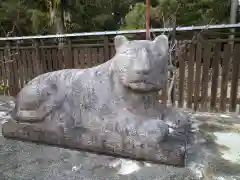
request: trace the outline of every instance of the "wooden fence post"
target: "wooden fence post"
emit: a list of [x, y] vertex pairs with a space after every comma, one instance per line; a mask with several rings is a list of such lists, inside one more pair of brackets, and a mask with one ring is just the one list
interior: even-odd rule
[[[180, 108], [182, 108], [184, 104], [184, 98], [185, 100], [184, 96], [185, 92], [184, 93], [185, 75], [185, 63], [186, 53], [185, 44], [183, 48], [180, 48], [179, 55], [179, 81], [178, 79], [179, 85], [179, 89], [178, 106]], [[179, 45], [182, 46], [182, 43]]]
[[201, 111], [207, 111], [208, 109], [207, 104], [208, 106], [208, 91], [209, 75], [210, 59], [211, 49], [211, 45], [207, 42], [205, 43], [204, 44], [204, 49], [203, 56], [204, 58], [203, 63], [202, 80], [201, 97]]
[[[173, 66], [175, 67], [176, 63], [176, 50], [175, 52], [176, 46], [176, 14], [175, 14], [172, 19], [173, 30], [171, 32], [171, 60]], [[175, 107], [175, 90], [176, 78], [176, 74], [174, 70], [170, 71], [170, 77], [171, 79], [175, 78], [173, 82], [173, 84], [169, 99], [171, 102], [173, 107], [174, 105]]]
[[14, 53], [14, 55], [11, 54], [11, 46], [9, 40], [8, 42], [7, 40], [4, 54], [5, 58], [4, 63], [6, 64], [6, 68], [8, 73], [8, 79], [9, 93], [11, 96], [15, 96], [18, 93], [19, 87], [17, 64], [17, 60]]
[[212, 64], [212, 81], [211, 94], [211, 98], [210, 107], [212, 111], [215, 110], [217, 110], [216, 106], [217, 92], [218, 83], [219, 73], [219, 67], [220, 57], [221, 45], [222, 44], [219, 43], [215, 44], [214, 52], [214, 56]]
[[194, 97], [194, 109], [195, 111], [198, 110], [199, 106], [199, 102], [200, 90], [201, 77], [202, 71], [201, 72], [202, 68], [201, 60], [202, 58], [202, 42], [201, 42], [198, 40], [196, 52], [196, 65], [195, 80]]
[[18, 85], [16, 87], [16, 94], [18, 93], [23, 86], [23, 81], [22, 68], [21, 53], [19, 46], [20, 41], [16, 41], [16, 53], [14, 58], [13, 58], [15, 62], [13, 62], [14, 64], [13, 63], [15, 70], [15, 72], [18, 74], [15, 74], [15, 83], [16, 81]]
[[104, 61], [105, 61], [109, 60], [110, 56], [109, 58], [109, 41], [108, 36], [104, 36]]
[[224, 112], [225, 110], [226, 112], [226, 100], [228, 85], [228, 81], [229, 65], [229, 58], [231, 55], [231, 49], [230, 44], [225, 44], [224, 47], [224, 55], [223, 59], [222, 74], [221, 86], [220, 101], [220, 111]]
[[67, 67], [69, 68], [73, 68], [74, 67], [73, 60], [72, 42], [70, 38], [68, 40], [68, 53], [67, 62], [65, 61], [67, 63]]
[[[0, 58], [0, 72], [1, 70], [0, 76], [1, 80], [0, 84], [4, 83], [2, 84], [5, 86], [7, 85], [8, 77], [7, 73], [6, 64], [4, 63], [5, 61], [4, 55], [4, 51], [0, 53], [1, 57]], [[5, 89], [4, 87], [3, 93], [4, 95], [8, 95], [8, 89]], [[0, 92], [2, 92], [1, 90]]]
[[32, 67], [36, 67], [34, 69], [34, 74], [35, 76], [40, 74], [42, 72], [41, 61], [41, 57], [39, 45], [39, 41], [38, 40], [34, 40], [35, 52], [35, 63], [33, 64], [36, 64]]
[[194, 70], [194, 58], [195, 54], [194, 49], [195, 51], [194, 47], [194, 43], [192, 43], [194, 42], [190, 43], [188, 47], [189, 51], [187, 54], [188, 64], [188, 72], [187, 87], [188, 91], [187, 89], [187, 108], [192, 108], [192, 104], [193, 100], [192, 101], [193, 90], [194, 86], [193, 86]]
[[14, 84], [13, 81], [13, 72], [11, 71], [12, 67], [12, 64], [10, 62], [10, 44], [7, 40], [4, 51], [4, 61], [7, 73], [7, 79], [9, 94], [12, 95], [13, 93], [12, 85]]
[[24, 61], [22, 57], [22, 51], [19, 46], [19, 45], [21, 42], [20, 40], [16, 42], [17, 44], [17, 48], [16, 46], [17, 52], [17, 56], [18, 72], [19, 79], [20, 85], [19, 83], [19, 88], [23, 88], [24, 86], [24, 65], [23, 61]]
[[234, 55], [232, 63], [233, 63], [232, 76], [231, 86], [230, 101], [230, 111], [232, 112], [236, 111], [237, 96], [238, 90], [238, 82], [239, 66], [240, 65], [239, 61], [240, 51], [239, 53], [240, 46], [239, 44], [235, 44], [234, 51]]
[[42, 68], [42, 70], [43, 68], [42, 73], [44, 73], [48, 72], [47, 64], [47, 60], [45, 55], [45, 51], [43, 39], [40, 40], [41, 45], [40, 43], [41, 46], [38, 48], [40, 48], [41, 56]]

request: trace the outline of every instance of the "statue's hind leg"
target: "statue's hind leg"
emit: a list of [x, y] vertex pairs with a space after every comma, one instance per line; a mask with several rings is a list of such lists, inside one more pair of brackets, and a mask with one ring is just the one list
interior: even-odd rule
[[58, 93], [60, 92], [54, 91], [51, 88], [47, 87], [43, 89], [44, 93], [40, 92], [39, 94], [39, 89], [35, 88], [27, 87], [23, 89], [22, 89], [17, 98], [15, 107], [12, 113], [11, 114], [13, 118], [17, 121], [24, 122], [37, 122], [44, 121], [44, 120], [53, 110], [54, 109], [60, 106], [62, 101], [63, 101], [63, 96]]

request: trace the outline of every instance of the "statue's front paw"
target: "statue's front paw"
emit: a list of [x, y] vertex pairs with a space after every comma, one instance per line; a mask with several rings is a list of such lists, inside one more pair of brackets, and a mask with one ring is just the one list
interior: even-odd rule
[[170, 133], [174, 133], [176, 132], [180, 133], [184, 133], [188, 132], [191, 128], [191, 122], [188, 114], [182, 111], [172, 108], [168, 108], [165, 113], [163, 121], [167, 124], [169, 125], [170, 129]]
[[43, 119], [38, 115], [36, 111], [31, 111], [21, 110], [19, 111], [15, 114], [14, 119], [19, 122], [26, 122], [31, 123], [43, 121]]
[[146, 142], [149, 143], [155, 143], [155, 144], [159, 143], [164, 140], [169, 133], [169, 126], [161, 120], [155, 119], [151, 120], [148, 120], [142, 123], [140, 127], [138, 129], [138, 133], [141, 140]]

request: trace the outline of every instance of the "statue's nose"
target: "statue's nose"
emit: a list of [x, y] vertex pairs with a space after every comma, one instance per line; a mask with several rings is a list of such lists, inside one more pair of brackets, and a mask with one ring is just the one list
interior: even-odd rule
[[137, 61], [134, 63], [134, 67], [133, 68], [136, 73], [136, 74], [140, 74], [147, 75], [150, 73], [150, 66], [149, 62], [144, 62], [140, 60], [141, 61]]

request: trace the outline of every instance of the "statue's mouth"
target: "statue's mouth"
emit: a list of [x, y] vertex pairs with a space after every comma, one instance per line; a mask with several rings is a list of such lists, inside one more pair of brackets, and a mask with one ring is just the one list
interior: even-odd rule
[[134, 80], [136, 81], [132, 81], [129, 83], [138, 84], [147, 84], [154, 85], [154, 84], [146, 80]]
[[136, 81], [132, 81], [127, 85], [132, 89], [138, 91], [147, 92], [154, 91], [154, 92], [159, 90], [156, 86], [155, 84], [145, 80], [134, 80]]

